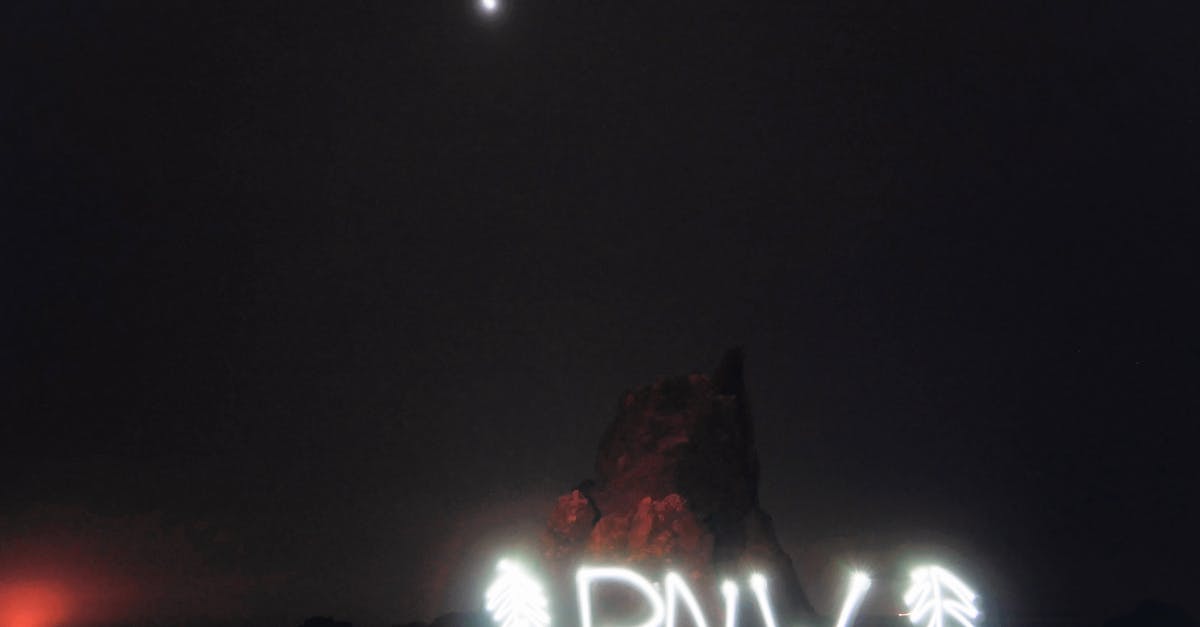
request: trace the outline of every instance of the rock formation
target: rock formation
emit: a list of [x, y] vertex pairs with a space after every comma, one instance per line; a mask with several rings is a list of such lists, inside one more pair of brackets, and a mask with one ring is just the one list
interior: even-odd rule
[[741, 350], [730, 350], [712, 377], [698, 374], [666, 378], [624, 394], [616, 418], [602, 439], [595, 462], [596, 477], [557, 499], [542, 542], [550, 569], [563, 574], [580, 562], [632, 565], [650, 575], [673, 569], [691, 580], [693, 590], [707, 597], [706, 605], [712, 606], [719, 581], [729, 577], [742, 581], [749, 572], [761, 572], [770, 578], [772, 602], [783, 625], [815, 615], [801, 588], [792, 563], [776, 539], [770, 516], [761, 509], [758, 498], [758, 461], [744, 383]]

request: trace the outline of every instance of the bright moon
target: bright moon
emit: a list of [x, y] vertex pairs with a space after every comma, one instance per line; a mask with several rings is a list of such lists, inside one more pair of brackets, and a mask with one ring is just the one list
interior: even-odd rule
[[480, 5], [483, 10], [488, 13], [494, 13], [498, 8], [499, 0], [480, 0]]

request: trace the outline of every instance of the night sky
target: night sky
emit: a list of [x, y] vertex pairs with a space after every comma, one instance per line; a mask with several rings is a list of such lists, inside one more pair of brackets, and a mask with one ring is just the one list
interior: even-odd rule
[[291, 626], [324, 613], [375, 627], [480, 605], [479, 581], [502, 549], [538, 530], [556, 497], [591, 475], [594, 451], [623, 391], [665, 375], [712, 371], [727, 347], [743, 345], [762, 468], [761, 497], [819, 610], [832, 611], [845, 563], [886, 569], [922, 550], [953, 559], [1012, 624], [1053, 621], [1096, 624], [1153, 597], [1199, 612], [1200, 230], [1197, 226], [1200, 57], [1186, 3], [1008, 3], [986, 10], [955, 1], [818, 3], [513, 1], [488, 18], [469, 0], [386, 2], [32, 2], [0, 8], [2, 165], [0, 243], [0, 611], [37, 597], [42, 610], [69, 622], [206, 621]]

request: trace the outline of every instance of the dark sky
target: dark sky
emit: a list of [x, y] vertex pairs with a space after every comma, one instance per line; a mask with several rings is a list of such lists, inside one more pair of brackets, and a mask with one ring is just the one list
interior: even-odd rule
[[1200, 86], [1193, 17], [1171, 3], [1008, 3], [986, 10], [955, 1], [814, 3], [522, 1], [485, 20], [469, 0], [378, 2], [33, 2], [0, 8], [3, 137], [0, 329], [0, 586], [51, 586], [73, 620], [210, 618], [287, 625], [321, 612], [373, 627], [478, 604], [477, 578], [505, 543], [538, 526], [556, 496], [590, 475], [593, 452], [623, 390], [663, 375], [712, 370], [726, 346], [744, 345], [763, 470], [762, 500], [819, 608], [830, 609], [843, 564], [856, 560], [882, 571], [926, 549], [959, 561], [992, 605], [1015, 620], [1103, 620], [1147, 597], [1198, 607], [1200, 351], [1197, 203]]

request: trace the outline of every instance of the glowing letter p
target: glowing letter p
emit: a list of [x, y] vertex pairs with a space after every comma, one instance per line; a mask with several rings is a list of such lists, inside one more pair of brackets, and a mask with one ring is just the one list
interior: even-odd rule
[[576, 579], [581, 620], [580, 627], [593, 627], [591, 600], [592, 582], [608, 580], [626, 583], [641, 592], [651, 605], [652, 613], [650, 618], [643, 623], [632, 627], [657, 627], [662, 623], [665, 611], [663, 599], [647, 579], [628, 569], [613, 567], [582, 567], [577, 571]]

